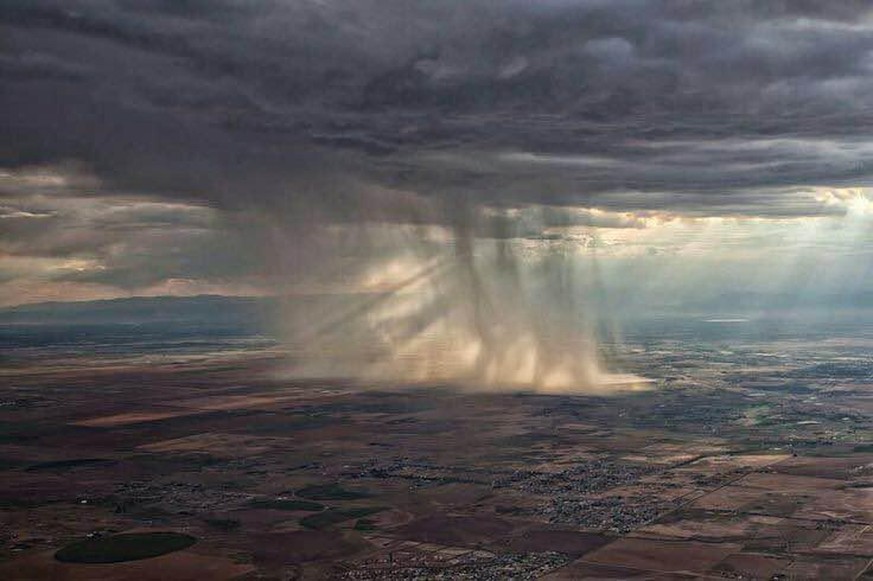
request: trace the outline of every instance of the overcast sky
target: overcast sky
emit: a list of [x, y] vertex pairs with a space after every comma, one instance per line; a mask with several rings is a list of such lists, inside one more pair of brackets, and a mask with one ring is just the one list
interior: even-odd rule
[[[867, 0], [538, 0], [5, 0], [0, 12], [0, 304], [150, 294], [269, 294], [297, 288], [356, 287], [373, 280], [374, 257], [393, 259], [413, 235], [418, 250], [441, 244], [440, 231], [472, 216], [474, 237], [512, 239], [520, 246], [559, 240], [580, 255], [596, 251], [602, 276], [625, 291], [645, 278], [665, 295], [740, 281], [763, 293], [814, 285], [817, 293], [862, 291], [873, 262], [873, 157], [873, 12]], [[405, 235], [372, 233], [377, 223], [405, 229]], [[365, 248], [355, 234], [363, 223], [369, 227]]]

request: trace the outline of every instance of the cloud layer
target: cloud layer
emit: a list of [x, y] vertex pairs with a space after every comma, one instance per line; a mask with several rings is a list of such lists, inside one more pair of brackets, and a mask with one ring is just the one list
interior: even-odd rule
[[[1, 13], [6, 43], [0, 70], [4, 80], [3, 157], [10, 163], [45, 163], [73, 157], [92, 165], [103, 178], [129, 186], [244, 200], [275, 195], [323, 196], [303, 190], [302, 183], [320, 182], [342, 190], [356, 183], [389, 185], [432, 195], [450, 195], [475, 190], [477, 196], [495, 200], [566, 202], [592, 199], [618, 207], [657, 209], [665, 205], [697, 211], [773, 211], [773, 201], [762, 190], [839, 185], [869, 185], [873, 20], [866, 2], [549, 1], [545, 2], [330, 0], [243, 2], [27, 1], [6, 3]], [[787, 194], [776, 211], [805, 214]]]
[[[211, 0], [9, 0], [0, 9], [0, 111], [0, 162], [5, 168], [0, 215], [0, 243], [7, 262], [31, 257], [48, 269], [72, 259], [84, 261], [61, 279], [133, 289], [183, 277], [223, 284], [232, 278], [310, 271], [335, 247], [319, 239], [326, 225], [382, 222], [445, 226], [474, 207], [473, 233], [490, 237], [541, 237], [556, 227], [642, 228], [676, 218], [737, 217], [780, 219], [847, 214], [843, 200], [821, 193], [871, 186], [873, 142], [873, 13], [866, 1], [546, 0], [534, 3], [518, 0]], [[277, 268], [251, 264], [263, 246], [282, 256]], [[20, 277], [11, 265], [0, 276]]]

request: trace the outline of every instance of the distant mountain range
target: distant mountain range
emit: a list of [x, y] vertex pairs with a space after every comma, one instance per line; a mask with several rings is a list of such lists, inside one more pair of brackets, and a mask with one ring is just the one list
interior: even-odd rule
[[188, 297], [158, 296], [75, 302], [51, 302], [0, 308], [0, 324], [133, 324], [162, 322], [187, 323], [231, 324], [250, 323], [262, 320], [276, 299], [252, 297], [233, 297], [213, 295], [202, 295]]
[[[100, 325], [107, 324], [154, 324], [164, 322], [189, 325], [262, 327], [275, 319], [280, 297], [235, 297], [215, 295], [199, 295], [186, 297], [163, 296], [157, 297], [142, 297], [76, 302], [51, 302], [0, 308], [0, 325], [37, 324], [71, 325], [82, 324]], [[717, 296], [677, 298], [668, 301], [648, 300], [617, 293], [610, 298], [608, 312], [599, 313], [606, 318], [614, 317], [630, 321], [665, 315], [698, 317], [715, 313], [774, 315], [790, 313], [814, 315], [860, 310], [869, 311], [873, 306], [873, 292], [826, 296], [796, 296], [789, 294], [748, 293], [724, 293]], [[295, 297], [299, 305], [344, 302], [341, 294], [324, 297], [311, 295]]]

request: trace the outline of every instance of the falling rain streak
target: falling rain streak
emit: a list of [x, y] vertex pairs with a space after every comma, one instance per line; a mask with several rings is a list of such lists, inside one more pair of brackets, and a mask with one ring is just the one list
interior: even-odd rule
[[373, 290], [290, 295], [284, 300], [283, 331], [294, 357], [292, 373], [305, 376], [343, 376], [387, 381], [422, 382], [449, 381], [479, 388], [591, 392], [646, 386], [644, 378], [608, 372], [598, 349], [598, 329], [605, 328], [597, 313], [604, 294], [597, 275], [596, 257], [584, 239], [541, 236], [520, 237], [518, 212], [457, 204], [444, 214], [439, 238], [411, 224], [343, 225], [342, 230], [355, 230], [352, 248], [333, 249], [326, 261], [354, 252], [360, 273], [355, 287]]

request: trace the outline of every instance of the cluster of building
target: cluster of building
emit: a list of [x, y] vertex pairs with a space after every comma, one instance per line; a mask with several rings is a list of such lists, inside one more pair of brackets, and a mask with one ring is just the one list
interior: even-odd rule
[[550, 495], [560, 493], [589, 494], [602, 492], [616, 487], [633, 483], [643, 476], [651, 472], [652, 468], [644, 465], [613, 461], [605, 459], [597, 459], [579, 463], [568, 469], [559, 472], [549, 473], [534, 471], [518, 471], [494, 480], [491, 485], [495, 488], [512, 488], [528, 493], [542, 495]]
[[656, 497], [638, 497], [606, 496], [608, 497], [573, 499], [556, 499], [541, 509], [541, 515], [554, 523], [567, 524], [597, 530], [608, 530], [620, 533], [628, 532], [652, 521], [670, 507]]
[[359, 563], [343, 568], [338, 578], [356, 581], [456, 581], [474, 581], [533, 580], [565, 564], [568, 560], [566, 556], [553, 552], [539, 553], [494, 555], [481, 552], [471, 552], [450, 562], [406, 563], [378, 561]]
[[419, 460], [403, 459], [396, 459], [386, 463], [372, 461], [359, 470], [344, 474], [345, 477], [360, 478], [374, 478], [378, 479], [393, 478], [403, 479], [425, 483], [445, 483], [458, 482], [490, 485], [494, 481], [495, 471], [487, 469], [460, 466], [446, 466]]
[[116, 512], [126, 512], [144, 506], [156, 506], [172, 512], [188, 512], [197, 513], [228, 508], [229, 505], [245, 503], [252, 495], [239, 491], [205, 486], [201, 484], [181, 482], [151, 482], [135, 481], [122, 484], [116, 492]]

